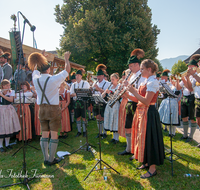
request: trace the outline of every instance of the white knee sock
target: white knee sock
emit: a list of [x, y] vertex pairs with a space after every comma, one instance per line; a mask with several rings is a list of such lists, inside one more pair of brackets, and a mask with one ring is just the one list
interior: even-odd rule
[[8, 146], [10, 141], [10, 137], [6, 137], [5, 140], [5, 146]]
[[117, 132], [113, 133], [115, 134], [115, 140], [118, 141], [119, 141], [119, 133]]
[[3, 146], [3, 138], [0, 138], [0, 148], [4, 147]]
[[126, 139], [127, 143], [126, 152], [131, 152], [131, 133], [126, 133]]

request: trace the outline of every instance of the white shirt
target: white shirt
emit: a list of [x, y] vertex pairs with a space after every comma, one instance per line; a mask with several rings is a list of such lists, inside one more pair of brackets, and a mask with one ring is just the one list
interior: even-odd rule
[[[182, 81], [178, 84], [182, 87], [183, 91], [183, 96], [188, 96], [195, 93], [193, 92], [195, 91], [190, 92], [184, 85], [183, 81]], [[191, 81], [192, 84], [194, 78], [192, 77], [194, 76], [189, 76], [189, 80]]]
[[[99, 88], [103, 89], [104, 91], [109, 87], [110, 83], [111, 82], [106, 81], [103, 79], [100, 83], [98, 82], [93, 84], [93, 87], [96, 83], [97, 84]], [[95, 91], [95, 94], [102, 94], [98, 91]], [[105, 84], [105, 85], [104, 86], [104, 84]]]
[[[140, 85], [146, 81], [146, 78], [142, 77], [140, 77], [140, 79], [135, 81], [134, 85], [135, 83], [135, 88], [138, 89], [139, 89]], [[130, 79], [129, 82], [130, 85], [141, 73], [140, 70], [138, 72], [133, 74]], [[134, 95], [130, 92], [129, 91], [129, 95], [134, 97]], [[131, 101], [129, 98], [128, 101]]]
[[[90, 87], [89, 83], [86, 81], [81, 80], [78, 84], [78, 82], [73, 83], [70, 89], [70, 94], [76, 93], [75, 92], [74, 88], [75, 89], [82, 88], [87, 89], [91, 88]], [[74, 101], [76, 98], [77, 97], [73, 97]]]
[[[42, 89], [44, 88], [44, 84], [48, 76], [49, 77], [50, 75], [50, 79], [49, 79], [46, 87], [45, 94], [51, 106], [52, 105], [59, 105], [59, 88], [61, 84], [65, 79], [68, 75], [68, 72], [65, 70], [57, 74], [52, 76], [53, 75], [47, 74], [40, 74], [40, 72], [36, 70], [34, 70], [32, 74], [33, 82], [35, 89], [37, 93], [37, 104], [40, 105], [42, 96], [42, 92], [39, 87], [38, 84], [37, 80], [39, 77], [40, 86], [41, 84]], [[43, 104], [47, 104], [46, 100], [47, 99], [43, 98]]]
[[150, 91], [156, 93], [158, 90], [159, 92], [159, 81], [157, 80], [155, 75], [153, 75], [149, 77], [146, 81], [147, 90], [145, 91]]

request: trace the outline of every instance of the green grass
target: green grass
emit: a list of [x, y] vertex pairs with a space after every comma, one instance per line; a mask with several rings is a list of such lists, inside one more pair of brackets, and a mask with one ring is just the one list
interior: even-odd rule
[[[41, 149], [38, 151], [30, 147], [26, 147], [26, 163], [29, 177], [33, 175], [32, 169], [36, 169], [38, 174], [45, 172], [48, 175], [54, 175], [54, 178], [42, 178], [34, 179], [28, 183], [31, 189], [68, 189], [72, 190], [77, 189], [138, 189], [187, 189], [195, 190], [200, 188], [200, 178], [184, 178], [183, 175], [187, 173], [196, 174], [200, 174], [200, 150], [194, 146], [196, 146], [196, 142], [186, 143], [180, 140], [181, 134], [176, 134], [175, 138], [173, 138], [173, 152], [190, 162], [188, 163], [182, 159], [173, 162], [174, 176], [171, 175], [171, 163], [165, 159], [164, 165], [157, 167], [157, 176], [149, 179], [140, 179], [140, 175], [145, 173], [147, 170], [140, 171], [135, 168], [141, 165], [136, 161], [129, 161], [129, 156], [120, 156], [116, 154], [125, 149], [126, 142], [125, 138], [120, 137], [120, 143], [114, 145], [109, 142], [112, 138], [112, 134], [108, 132], [108, 137], [104, 140], [102, 140], [102, 159], [120, 173], [120, 176], [112, 170], [108, 170], [108, 180], [106, 183], [103, 179], [103, 171], [96, 171], [92, 172], [85, 182], [83, 180], [96, 163], [96, 161], [89, 151], [81, 150], [74, 154], [65, 158], [62, 162], [54, 166], [46, 167], [43, 164], [43, 157]], [[10, 156], [23, 144], [19, 143], [14, 146], [13, 150], [0, 154], [0, 185], [5, 185], [17, 182], [19, 182], [19, 179], [1, 177], [1, 175], [7, 176], [7, 169], [13, 169], [13, 172], [20, 173], [22, 167], [23, 157], [23, 153], [21, 149], [14, 157]], [[74, 137], [77, 132], [75, 124], [73, 126], [73, 131], [68, 133], [68, 139], [61, 140], [71, 145], [71, 147], [59, 142], [58, 151], [67, 151], [71, 152], [79, 147], [81, 139], [85, 144], [85, 139], [81, 136], [77, 138]], [[98, 152], [98, 139], [96, 137], [98, 131], [95, 121], [90, 121], [88, 127], [89, 143], [96, 146], [95, 150]], [[170, 139], [167, 135], [169, 133], [163, 133], [165, 147], [170, 148]], [[7, 189], [27, 189], [23, 184], [6, 188]], [[40, 149], [39, 140], [34, 140], [29, 144]]]

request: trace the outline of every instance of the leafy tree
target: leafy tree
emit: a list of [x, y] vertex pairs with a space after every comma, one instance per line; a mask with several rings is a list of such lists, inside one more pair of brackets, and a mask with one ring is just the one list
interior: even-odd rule
[[180, 73], [186, 70], [187, 70], [187, 66], [185, 62], [181, 60], [178, 60], [178, 63], [176, 63], [172, 66], [171, 73], [174, 74]]
[[147, 4], [147, 0], [72, 0], [64, 0], [64, 4], [60, 7], [60, 5], [56, 5], [55, 10], [56, 22], [62, 24], [64, 29], [64, 33], [61, 38], [60, 43], [61, 48], [58, 50], [59, 54], [63, 54], [67, 50], [72, 52], [71, 57], [72, 61], [87, 66], [87, 69], [92, 70], [100, 63], [106, 64], [108, 73], [118, 72], [120, 73], [127, 68], [126, 64], [132, 50], [139, 47], [145, 51], [145, 57], [153, 59], [157, 56], [158, 49], [156, 48], [157, 36], [160, 31], [158, 30], [156, 25], [152, 25], [151, 20], [151, 10]]
[[158, 59], [154, 59], [154, 62], [158, 64], [159, 71], [163, 72], [162, 71], [164, 70], [163, 67]]

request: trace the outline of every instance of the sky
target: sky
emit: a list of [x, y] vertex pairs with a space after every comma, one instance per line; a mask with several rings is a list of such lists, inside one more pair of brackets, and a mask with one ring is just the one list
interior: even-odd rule
[[[200, 46], [200, 26], [199, 19], [200, 11], [198, 10], [200, 6], [200, 0], [148, 0], [148, 5], [152, 11], [152, 24], [156, 24], [159, 30], [160, 28], [160, 33], [158, 36], [157, 46], [159, 50], [157, 58], [160, 60], [167, 58], [171, 58], [176, 57], [182, 55], [190, 55], [196, 51]], [[4, 38], [9, 39], [9, 32], [12, 27], [13, 29], [13, 22], [9, 17], [13, 14], [17, 15], [18, 10], [23, 13], [32, 25], [37, 26], [34, 34], [37, 44], [38, 49], [46, 49], [47, 51], [54, 50], [59, 47], [60, 35], [62, 35], [64, 31], [62, 25], [55, 22], [54, 9], [57, 4], [63, 5], [63, 0], [5, 0], [7, 1], [0, 0], [0, 8], [1, 6], [0, 16], [1, 20], [0, 37]], [[25, 27], [24, 44], [31, 46], [33, 46], [33, 34], [30, 30], [30, 28], [26, 23]], [[23, 26], [23, 19], [20, 14], [19, 18], [20, 22], [20, 29], [22, 32]]]

